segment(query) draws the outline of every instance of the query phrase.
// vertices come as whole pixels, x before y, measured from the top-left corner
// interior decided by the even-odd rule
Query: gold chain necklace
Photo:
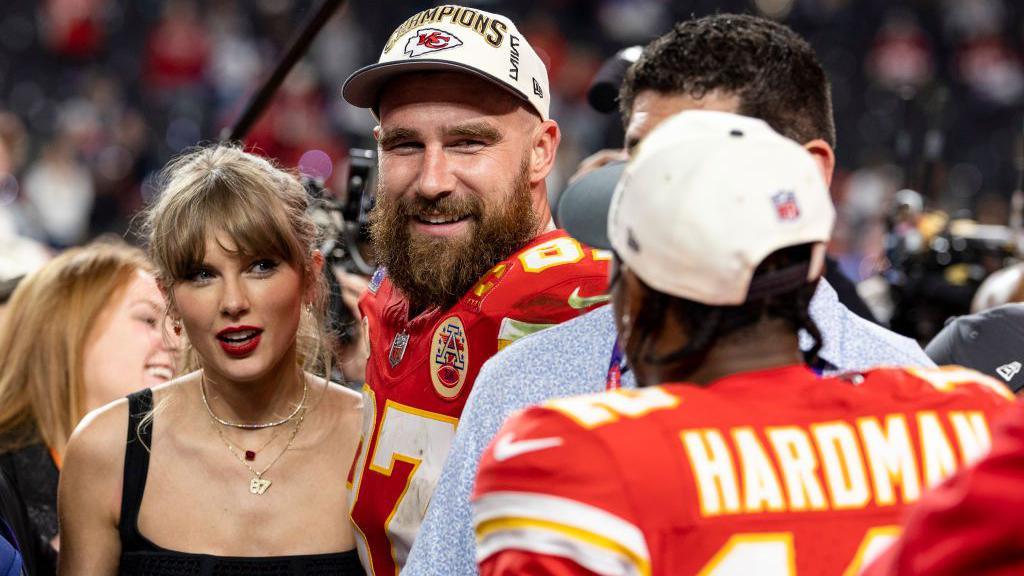
[[[226,435],[222,433],[222,438],[239,452],[244,454],[246,461],[254,461],[259,452],[262,451],[279,436],[282,428],[275,428],[271,436],[258,448],[253,450],[245,449]]]
[[[217,431],[220,438],[231,454],[251,472],[252,476],[249,482],[249,490],[252,495],[263,495],[273,482],[262,477],[291,447],[296,436],[299,431],[304,420],[305,413],[304,409],[298,416],[293,429],[284,448],[269,464],[260,471],[255,470],[242,455],[237,452],[229,440],[225,437],[222,429],[216,426],[216,421],[212,419],[211,423]]]
[[[208,401],[205,384],[205,369],[201,376],[201,396],[205,407],[210,417],[221,425],[248,430],[269,428],[278,426],[294,419],[299,412],[303,409],[308,393],[308,382],[304,375],[302,375],[303,385],[303,394],[300,402],[292,413],[285,418],[273,422],[251,424],[231,422],[221,418],[214,413]]]

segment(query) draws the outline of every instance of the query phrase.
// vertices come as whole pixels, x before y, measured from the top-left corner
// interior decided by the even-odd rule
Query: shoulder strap
[[[131,550],[145,547],[145,541],[138,531],[137,520],[144,492],[149,465],[150,449],[152,445],[152,418],[144,426],[140,426],[144,417],[152,411],[153,405],[152,390],[147,388],[128,395],[129,409],[129,418],[125,456],[119,530],[121,537],[123,550]]]

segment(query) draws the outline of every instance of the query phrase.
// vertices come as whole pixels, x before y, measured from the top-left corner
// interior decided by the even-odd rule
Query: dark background
[[[833,188],[841,219],[832,248],[848,275],[859,281],[877,270],[892,194],[907,186],[923,193],[928,207],[990,223],[1006,224],[1017,175],[1015,163],[1024,116],[1024,4],[1013,0],[742,0],[673,2],[654,0],[558,0],[550,1],[479,1],[466,4],[510,16],[548,64],[554,97],[552,113],[565,135],[551,186],[558,190],[583,156],[622,140],[618,117],[598,114],[586,105],[585,90],[602,61],[624,47],[648,42],[681,18],[718,12],[762,13],[788,23],[814,45],[832,81],[838,137],[838,172]],[[152,192],[149,177],[177,151],[214,138],[233,120],[319,2],[303,0],[6,0],[0,16],[0,141],[8,150],[0,155],[0,248],[14,232],[58,249],[110,232],[123,235]],[[408,16],[435,3],[350,1],[328,24],[249,137],[247,142],[286,165],[329,174],[327,186],[342,189],[349,147],[373,147],[370,115],[341,101],[340,84],[356,68],[374,61],[390,32]]]

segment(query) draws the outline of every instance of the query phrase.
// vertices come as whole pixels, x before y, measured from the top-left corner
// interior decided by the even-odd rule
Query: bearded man
[[[360,303],[370,350],[364,393],[364,429],[361,447],[350,476],[350,499],[360,555],[368,574],[391,574],[403,567],[445,461],[458,420],[481,365],[496,352],[518,338],[570,319],[606,301],[608,254],[583,246],[552,225],[545,180],[554,163],[561,132],[548,115],[550,96],[545,65],[511,21],[502,16],[459,6],[440,6],[412,15],[390,37],[377,64],[358,70],[346,81],[342,94],[351,104],[370,109],[380,124],[374,129],[379,149],[379,185],[370,233],[380,265]]]

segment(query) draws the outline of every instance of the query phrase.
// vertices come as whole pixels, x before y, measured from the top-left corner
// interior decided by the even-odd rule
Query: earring
[[[172,323],[172,328],[176,336],[180,336],[181,334],[182,328],[180,320],[174,320]]]

